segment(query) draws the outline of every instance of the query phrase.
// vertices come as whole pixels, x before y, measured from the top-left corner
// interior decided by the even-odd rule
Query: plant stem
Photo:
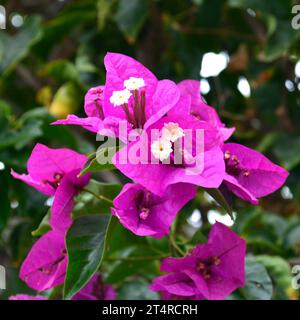
[[[102,201],[105,201],[110,204],[113,204],[113,201],[110,199],[102,195],[98,195],[92,191],[87,189],[83,189],[83,191],[91,194],[98,199]]]
[[[173,248],[177,250],[177,251],[181,256],[185,256],[185,252],[178,246],[172,235],[169,235],[168,238],[169,242]]]
[[[105,259],[105,260],[110,261],[135,261],[152,260],[158,260],[163,259],[169,256],[167,255],[162,255],[158,256],[147,256],[129,257],[110,257]]]
[[[96,156],[96,152],[91,152],[93,153],[87,154],[88,159],[91,160],[95,158]]]

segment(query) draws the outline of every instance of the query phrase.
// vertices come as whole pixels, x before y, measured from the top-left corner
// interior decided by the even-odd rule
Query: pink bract
[[[288,171],[273,163],[263,155],[256,151],[236,143],[227,143],[222,147],[224,154],[226,166],[226,174],[224,179],[224,183],[228,189],[241,198],[254,204],[258,203],[257,198],[260,198],[272,193],[281,187],[288,177]]]
[[[170,185],[182,182],[209,188],[218,188],[224,179],[225,171],[225,166],[222,152],[217,137],[218,131],[207,122],[200,121],[193,117],[188,115],[182,116],[172,114],[161,119],[154,124],[142,133],[141,137],[127,145],[116,154],[113,159],[114,165],[125,175],[137,183],[138,183],[153,193],[162,196],[166,190]],[[155,129],[162,130],[164,123],[176,123],[183,129],[191,130],[192,134],[192,140],[193,156],[198,159],[200,155],[196,154],[195,146],[197,145],[196,138],[196,130],[204,131],[203,152],[203,160],[196,163],[188,168],[184,165],[179,166],[171,164],[157,163],[151,163],[151,130]],[[133,151],[140,145],[147,146],[146,152]],[[123,163],[123,159],[128,159],[127,163]],[[186,173],[188,169],[190,174]],[[192,168],[193,172],[190,172]]]
[[[105,135],[111,136],[112,132],[117,136],[119,136],[114,122],[127,121],[131,129],[139,129],[146,128],[161,118],[171,109],[172,109],[179,99],[180,93],[178,88],[175,83],[169,80],[159,80],[145,67],[140,63],[134,59],[125,55],[117,53],[107,53],[104,59],[104,63],[106,68],[106,81],[105,86],[94,87],[89,90],[85,98],[85,111],[89,118],[79,118],[74,115],[69,115],[66,120],[58,120],[52,124],[66,124],[81,125],[87,130]],[[128,100],[129,116],[121,106],[116,107],[109,101],[114,91],[119,91],[124,89],[124,82],[132,77],[141,78],[146,82],[144,87],[136,91],[136,101],[133,96]],[[139,108],[135,107],[138,100]]]
[[[140,236],[150,236],[158,238],[163,236],[169,233],[170,227],[178,212],[188,201],[195,197],[196,193],[194,186],[186,184],[179,184],[170,186],[162,197],[157,196],[139,185],[127,183],[123,188],[119,195],[115,198],[112,212],[127,229]]]
[[[53,229],[65,232],[70,226],[72,222],[71,213],[73,206],[73,199],[88,182],[90,178],[90,173],[79,178],[78,176],[87,161],[87,157],[72,150],[64,148],[62,149],[51,149],[41,144],[37,144],[34,148],[28,161],[28,175],[24,174],[20,175],[12,171],[13,177],[22,181],[35,188],[39,191],[47,195],[54,195],[54,202],[51,211],[51,215],[50,222]]]
[[[244,268],[246,249],[245,241],[239,237],[227,227],[217,222],[212,228],[210,232],[207,244],[202,244],[198,245],[186,256],[182,258],[166,258],[161,265],[161,271],[168,273],[155,279],[149,289],[162,292],[168,296],[183,297],[187,299],[202,298],[212,300],[217,300],[226,298],[230,293],[236,289],[244,286],[245,280]]]
[[[58,231],[50,231],[42,236],[34,245],[21,266],[20,277],[31,288],[40,291],[47,290],[64,282],[67,263],[67,255],[64,234]]]

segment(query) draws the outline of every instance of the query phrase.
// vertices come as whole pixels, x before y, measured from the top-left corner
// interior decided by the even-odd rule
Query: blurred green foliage
[[[10,177],[10,168],[24,172],[30,151],[37,141],[53,147],[68,147],[83,153],[95,152],[97,144],[94,136],[81,129],[48,125],[58,117],[64,117],[69,113],[83,114],[83,98],[87,89],[105,82],[103,58],[107,51],[119,52],[135,57],[152,70],[160,79],[167,78],[178,81],[188,78],[199,79],[202,57],[207,52],[227,52],[230,64],[218,76],[206,78],[211,89],[204,97],[219,113],[225,123],[237,128],[232,140],[259,150],[291,172],[286,187],[274,194],[261,200],[260,205],[254,208],[232,196],[231,206],[237,215],[234,229],[247,240],[249,256],[247,260],[247,285],[228,298],[235,299],[297,299],[300,293],[291,289],[291,265],[300,264],[300,95],[300,79],[295,74],[295,65],[300,59],[300,30],[294,30],[291,25],[292,16],[291,9],[296,1],[286,0],[104,0],[72,0],[58,1],[10,0],[1,2],[7,9],[7,29],[0,31],[0,262],[8,271],[8,289],[2,292],[2,298],[17,293],[32,292],[17,278],[18,269],[34,240],[30,233],[44,220],[36,235],[40,235],[47,230],[47,219],[43,219],[47,212],[46,199],[37,192]],[[106,279],[117,287],[120,299],[141,299],[158,298],[156,294],[147,290],[150,278],[159,273],[157,261],[143,260],[143,256],[163,256],[169,249],[167,241],[147,238],[138,239],[118,225],[110,242],[108,261],[103,267]],[[224,211],[212,199],[200,193],[193,202],[185,207],[176,223],[177,240],[182,247],[204,240],[208,229],[207,215],[211,210]],[[89,194],[82,194],[78,200],[73,214],[80,219],[101,219],[82,217],[83,208],[90,208],[87,214],[95,214],[98,209]],[[200,210],[203,227],[192,237],[191,231],[196,231],[187,221],[195,208]],[[96,176],[100,181],[119,182],[124,178],[114,172],[97,172]],[[237,87],[242,76],[250,83],[251,97],[244,97]],[[21,27],[14,27],[11,20],[17,13],[25,19]],[[116,190],[112,185],[106,192],[113,199]],[[100,204],[99,212],[108,213],[109,209]],[[124,260],[113,260],[121,255]]]

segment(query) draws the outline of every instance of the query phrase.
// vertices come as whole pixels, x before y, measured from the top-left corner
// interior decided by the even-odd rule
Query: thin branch
[[[258,37],[254,34],[249,34],[243,33],[233,30],[222,28],[198,28],[186,27],[181,25],[177,23],[172,23],[171,26],[174,30],[185,33],[189,34],[200,35],[212,35],[217,36],[228,37],[230,36],[249,40],[256,41],[260,41],[260,38]]]
[[[185,252],[178,246],[176,242],[172,236],[173,235],[169,235],[168,238],[170,244],[173,248],[177,250],[177,251],[181,256],[185,256]]]
[[[110,199],[102,195],[98,195],[92,191],[87,189],[83,189],[83,191],[89,193],[98,199],[102,201],[105,201],[109,203],[109,204],[113,204],[113,201]]]
[[[156,256],[147,256],[129,257],[109,257],[104,260],[111,261],[135,261],[152,260],[160,260],[168,257],[170,255],[160,255]]]

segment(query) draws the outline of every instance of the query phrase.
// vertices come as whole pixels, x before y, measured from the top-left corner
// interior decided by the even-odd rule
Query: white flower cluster
[[[120,106],[126,103],[128,103],[129,99],[130,98],[132,94],[131,93],[128,89],[123,89],[125,90],[118,91],[114,91],[111,97],[110,96],[110,101],[115,107]]]
[[[174,143],[174,142],[180,138],[184,137],[184,131],[177,123],[169,122],[170,123],[165,123],[163,128],[162,131],[162,135],[163,139],[168,140]]]
[[[143,78],[130,77],[130,78],[124,81],[124,85],[125,89],[118,91],[113,91],[113,93],[111,97],[110,96],[110,101],[115,107],[120,106],[127,103],[132,95],[133,94],[129,91],[137,90],[145,86],[145,82]]]
[[[169,140],[165,140],[161,138],[152,143],[151,147],[151,151],[155,158],[160,160],[161,161],[168,159],[170,155],[173,151],[171,142]]]
[[[124,87],[129,90],[137,90],[145,86],[145,82],[143,78],[130,77],[130,78],[124,81]]]
[[[184,137],[184,131],[177,123],[169,122],[170,123],[165,123],[163,128],[162,129],[162,137],[158,140],[154,141],[151,146],[151,151],[153,155],[155,158],[160,160],[161,161],[168,159],[170,155],[173,151],[172,144],[180,138]]]

